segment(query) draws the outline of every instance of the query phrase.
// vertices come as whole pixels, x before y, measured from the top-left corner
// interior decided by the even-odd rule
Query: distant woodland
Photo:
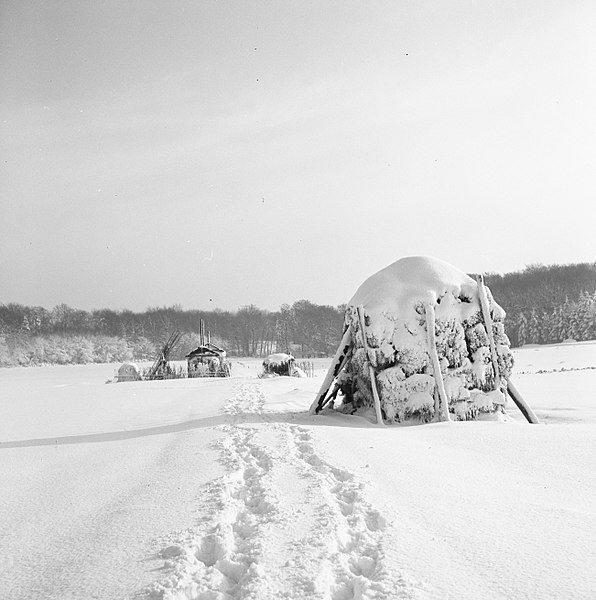
[[[317,305],[307,300],[300,300],[291,305],[285,304],[276,311],[267,311],[252,305],[242,307],[235,311],[214,311],[184,310],[179,306],[149,308],[143,312],[119,311],[104,309],[89,311],[79,310],[62,304],[50,309],[12,304],[0,304],[0,366],[30,366],[48,364],[76,364],[96,362],[122,362],[128,360],[152,360],[172,331],[179,329],[183,335],[171,358],[180,359],[199,344],[199,325],[202,318],[213,342],[223,347],[233,356],[265,356],[276,351],[290,352],[298,357],[326,356],[334,353],[342,333],[344,306]],[[555,343],[570,339],[578,341],[596,339],[596,262],[567,265],[532,265],[520,272],[485,275],[485,280],[496,300],[507,312],[506,331],[513,346]]]
[[[527,344],[551,344],[568,340],[583,341],[596,339],[596,262],[566,265],[529,265],[523,271],[510,273],[504,275],[490,274],[485,275],[485,280],[497,302],[505,309],[507,316],[505,324],[506,332],[513,346],[517,347]]]

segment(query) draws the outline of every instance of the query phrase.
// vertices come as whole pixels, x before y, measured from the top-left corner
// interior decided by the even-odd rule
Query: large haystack
[[[461,271],[443,261],[428,257],[409,257],[401,259],[372,276],[363,283],[347,305],[345,316],[345,333],[329,373],[311,409],[314,414],[341,392],[343,409],[351,411],[364,407],[374,407],[379,421],[399,422],[410,419],[422,421],[457,419],[462,420],[474,419],[481,414],[502,413],[513,362],[510,344],[503,327],[504,313],[480,278],[476,281]]]

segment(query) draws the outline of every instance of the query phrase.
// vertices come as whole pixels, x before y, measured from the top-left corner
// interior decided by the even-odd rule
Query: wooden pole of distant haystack
[[[160,351],[155,361],[147,374],[147,379],[152,380],[158,378],[164,378],[167,371],[168,362],[170,354],[181,338],[182,334],[179,330],[175,330],[170,336]]]
[[[309,410],[310,414],[317,414],[324,407],[327,402],[326,398],[329,390],[333,382],[340,373],[346,364],[351,353],[352,343],[352,328],[349,324],[344,333],[341,341],[332,361],[331,365],[316,397]]]
[[[364,310],[361,305],[357,310],[359,318],[361,332],[363,341],[363,345],[368,364],[374,403],[375,411],[377,419],[377,423],[380,425],[384,425],[380,404],[380,397],[379,397],[374,369],[370,361],[368,343],[367,343],[365,327]]]
[[[200,339],[199,341],[201,346],[205,346],[205,323],[203,319],[200,319],[200,329],[199,333]]]
[[[439,407],[435,406],[435,412],[442,421],[451,421],[449,410],[448,400],[445,388],[436,346],[435,321],[434,304],[428,303],[425,307],[426,322],[427,330],[427,341],[430,355],[433,366],[436,388],[437,389],[440,403]]]

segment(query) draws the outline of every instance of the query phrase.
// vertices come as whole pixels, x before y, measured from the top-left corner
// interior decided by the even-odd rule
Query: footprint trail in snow
[[[287,423],[268,423],[263,409],[265,399],[258,381],[239,385],[223,407],[231,422],[220,427],[223,435],[216,445],[228,474],[208,484],[200,499],[201,523],[181,536],[162,552],[170,577],[151,588],[149,597],[167,600],[266,600],[289,599],[338,600],[416,598],[415,590],[390,568],[385,558],[383,545],[386,523],[382,515],[363,498],[363,485],[352,472],[335,467],[319,457],[315,449],[311,428]],[[245,416],[262,413],[263,423],[247,425]]]

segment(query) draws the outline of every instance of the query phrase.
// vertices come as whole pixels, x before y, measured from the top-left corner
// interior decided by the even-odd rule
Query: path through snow
[[[186,532],[163,550],[166,568],[170,569],[170,577],[151,588],[150,596],[167,600],[182,599],[217,600],[303,598],[329,600],[413,598],[416,590],[390,568],[385,559],[383,543],[387,523],[381,514],[365,500],[362,493],[364,484],[354,473],[326,462],[316,452],[311,428],[302,425],[269,422],[263,409],[265,399],[260,382],[243,382],[238,385],[224,407],[229,423],[219,426],[221,437],[215,444],[228,473],[206,485],[200,500],[200,524]],[[260,416],[260,422],[254,423],[255,414]]]

